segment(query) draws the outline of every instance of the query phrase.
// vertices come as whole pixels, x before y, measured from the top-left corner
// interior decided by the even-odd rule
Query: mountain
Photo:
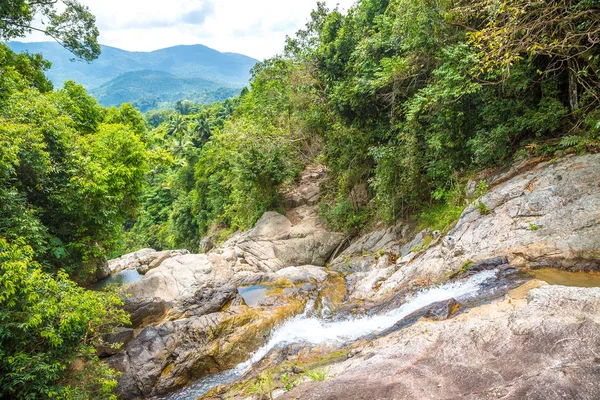
[[[100,103],[109,106],[118,105],[124,102],[134,103],[141,111],[157,108],[160,103],[171,103],[184,99],[200,103],[208,103],[216,101],[221,101],[227,98],[235,96],[241,90],[238,88],[225,86],[221,83],[201,78],[180,78],[167,72],[146,70],[126,72],[90,91]]]
[[[103,105],[117,105],[123,102],[135,102],[150,97],[172,101],[202,97],[203,94],[220,90],[224,94],[243,87],[248,84],[251,69],[258,60],[240,54],[232,53],[222,53],[202,45],[177,46],[149,52],[131,52],[108,46],[102,46],[102,53],[98,59],[90,63],[79,61],[72,61],[73,55],[55,42],[38,42],[34,43],[8,42],[9,47],[16,52],[40,53],[53,64],[47,75],[60,88],[65,81],[71,79],[83,85],[95,95]]]

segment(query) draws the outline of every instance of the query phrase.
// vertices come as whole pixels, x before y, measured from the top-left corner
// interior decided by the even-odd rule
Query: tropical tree
[[[97,40],[99,32],[95,24],[95,17],[90,12],[88,7],[75,0],[3,0],[0,4],[0,40],[8,40],[24,36],[34,31],[41,32],[55,40],[77,57],[89,61],[97,58],[101,51]]]
[[[200,147],[206,143],[210,139],[211,133],[211,128],[209,120],[205,116],[201,116],[197,118],[193,126],[193,142],[196,147]]]

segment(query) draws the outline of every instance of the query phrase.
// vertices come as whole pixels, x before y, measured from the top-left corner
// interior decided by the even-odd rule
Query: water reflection
[[[266,296],[267,292],[267,288],[263,286],[251,286],[249,287],[239,287],[238,292],[248,306],[252,306],[257,304],[261,302]]]
[[[135,269],[128,269],[122,271],[92,285],[92,290],[102,290],[107,286],[112,284],[123,285],[130,284],[139,281],[144,277]]]

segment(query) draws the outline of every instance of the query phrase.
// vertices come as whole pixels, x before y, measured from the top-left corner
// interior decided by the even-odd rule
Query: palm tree
[[[193,127],[193,136],[192,140],[196,147],[200,147],[206,143],[210,139],[211,135],[211,127],[209,122],[206,117],[199,117],[196,121]]]
[[[188,121],[184,119],[181,115],[178,114],[171,117],[167,126],[167,134],[173,137],[173,153],[178,157],[183,158],[185,155],[185,149],[188,145],[192,144],[189,138],[189,130]]]
[[[171,136],[178,137],[182,136],[187,130],[187,122],[180,114],[176,114],[171,116],[168,123],[166,133]]]

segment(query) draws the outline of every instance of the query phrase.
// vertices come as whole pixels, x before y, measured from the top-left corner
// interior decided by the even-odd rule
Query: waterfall
[[[400,307],[382,314],[335,321],[327,321],[313,317],[307,317],[307,312],[289,320],[274,330],[269,341],[252,355],[246,362],[241,363],[233,369],[206,377],[189,387],[167,397],[168,400],[191,400],[203,395],[216,386],[230,383],[243,375],[254,365],[262,360],[269,352],[275,348],[298,343],[306,343],[316,345],[326,343],[348,343],[370,334],[381,332],[392,327],[402,319],[416,311],[435,303],[452,299],[465,300],[477,296],[487,281],[496,278],[497,274],[496,270],[481,271],[467,279],[451,282],[422,290],[407,298]]]

